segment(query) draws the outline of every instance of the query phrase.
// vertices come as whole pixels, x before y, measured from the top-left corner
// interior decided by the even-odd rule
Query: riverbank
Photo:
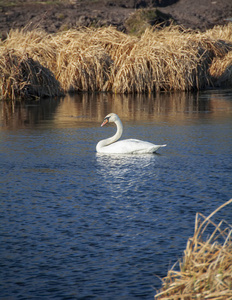
[[[227,19],[232,17],[232,2],[228,0],[214,1],[216,0],[194,0],[141,0],[82,0],[32,0],[13,0],[9,1],[5,0],[0,0],[0,37],[5,38],[10,29],[21,29],[27,26],[31,30],[36,28],[40,28],[48,33],[54,33],[70,29],[78,28],[79,26],[92,27],[98,28],[104,26],[104,27],[113,26],[118,30],[128,34],[127,21],[138,9],[158,9],[163,16],[169,17],[178,25],[182,26],[186,29],[191,29],[205,31],[212,28],[217,25],[227,25]],[[153,15],[148,21],[153,25],[163,20]]]
[[[0,99],[34,99],[49,96],[59,96],[68,92],[101,92],[124,93],[153,93],[163,91],[185,91],[198,90],[215,87],[232,87],[232,23],[225,26],[217,26],[210,30],[203,32],[188,30],[172,25],[164,28],[156,27],[149,28],[139,37],[125,34],[110,26],[105,28],[81,28],[50,34],[38,29],[30,31],[26,29],[20,30],[12,30],[7,37],[0,45],[0,69],[1,73],[0,84]]]

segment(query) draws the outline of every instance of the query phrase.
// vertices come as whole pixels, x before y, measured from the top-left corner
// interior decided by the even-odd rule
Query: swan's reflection
[[[142,155],[138,154],[106,154],[96,153],[96,159],[98,164],[101,168],[108,167],[112,169],[119,167],[121,168],[128,167],[138,167],[139,169],[144,168],[145,168],[151,164],[151,163],[155,163],[158,156],[162,156],[158,153],[154,154],[146,154]]]
[[[216,91],[208,91],[200,93],[159,93],[155,95],[145,95],[141,94],[135,95],[107,94],[103,93],[95,94],[87,94],[89,93],[71,95],[67,94],[64,98],[56,99],[44,99],[39,102],[0,102],[0,128],[15,129],[37,126],[41,122],[49,120],[50,122],[49,126],[59,127],[74,127],[91,126],[95,123],[100,123],[105,116],[110,112],[114,112],[118,114],[124,122],[133,120],[140,121],[158,121],[162,122],[170,117],[172,122],[179,123],[186,119],[190,115],[202,117],[202,112],[212,112],[209,117],[225,117],[225,113],[230,113],[232,109],[231,96],[231,89],[228,93]]]
[[[150,190],[159,174],[159,163],[158,161],[161,156],[156,154],[138,155],[131,155],[127,154],[123,155],[113,154],[109,155],[96,153],[96,158],[97,174],[100,181],[104,182],[104,189],[107,189],[107,194],[116,197],[133,197],[138,198],[138,194],[143,194]]]

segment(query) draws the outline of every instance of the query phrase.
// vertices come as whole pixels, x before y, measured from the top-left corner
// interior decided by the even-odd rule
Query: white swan
[[[101,123],[101,127],[110,122],[114,122],[115,123],[117,127],[117,131],[115,135],[109,138],[99,141],[96,147],[96,151],[99,153],[120,154],[139,154],[154,153],[158,149],[161,147],[165,147],[167,145],[156,145],[149,142],[139,140],[135,139],[129,139],[117,141],[121,136],[123,131],[123,126],[121,121],[117,114],[113,113],[109,113],[104,119],[102,125]]]

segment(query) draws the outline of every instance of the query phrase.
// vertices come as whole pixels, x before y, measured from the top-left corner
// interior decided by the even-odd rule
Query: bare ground
[[[15,0],[10,2],[6,0],[0,0],[0,37],[4,39],[11,28],[22,28],[26,26],[31,29],[39,27],[50,33],[54,33],[58,31],[65,30],[79,26],[107,26],[112,25],[116,27],[120,30],[126,32],[125,22],[127,18],[139,8],[147,8],[156,7],[162,12],[171,16],[177,24],[181,25],[186,28],[197,29],[203,31],[211,28],[215,25],[222,25],[228,22],[227,19],[232,17],[232,0],[168,0],[76,0],[56,0],[50,1],[26,0]]]

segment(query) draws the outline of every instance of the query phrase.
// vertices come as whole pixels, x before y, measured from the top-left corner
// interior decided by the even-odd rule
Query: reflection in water
[[[100,172],[99,176],[100,175],[106,179],[110,176],[111,177],[115,178],[119,177],[123,175],[123,177],[127,175],[128,171],[130,173],[131,168],[136,169],[141,171],[139,172],[145,172],[145,170],[151,163],[155,163],[156,161],[156,156],[160,155],[158,154],[149,155],[151,154],[144,155],[142,155],[120,154],[121,155],[115,154],[111,154],[110,156],[106,154],[96,153],[96,159]],[[142,165],[143,169],[140,169]]]
[[[44,99],[40,101],[28,102],[14,102],[12,101],[8,102],[4,101],[0,102],[0,126],[5,128],[12,129],[32,127],[37,124],[44,120],[50,119],[59,104],[59,101],[54,99]]]
[[[207,112],[218,113],[232,111],[232,103],[230,100],[231,91],[228,92],[228,97],[225,91],[220,92],[216,91],[209,91],[200,93],[176,93],[168,94],[162,93],[155,95],[123,95],[99,93],[99,94],[87,94],[66,95],[66,97],[58,99],[45,99],[38,102],[24,102],[20,103],[8,102],[0,102],[0,109],[1,113],[0,120],[0,126],[6,128],[23,128],[38,124],[48,119],[53,119],[54,126],[59,126],[60,123],[65,123],[69,126],[78,127],[80,122],[101,122],[105,115],[111,112],[117,113],[123,121],[134,120],[152,120],[170,116],[174,118],[177,123],[185,118],[187,114],[192,114],[196,117],[198,113]]]
[[[122,198],[134,198],[134,202],[139,201],[137,198],[139,194],[141,197],[151,189],[151,185],[155,184],[155,180],[157,180],[160,170],[160,162],[157,160],[163,156],[157,154],[151,155],[118,155],[116,154],[112,155],[108,155],[96,153],[96,165],[97,175],[99,179],[99,182],[104,182],[105,190],[105,195],[112,195],[113,193],[115,199]],[[127,202],[127,207],[129,204]]]

